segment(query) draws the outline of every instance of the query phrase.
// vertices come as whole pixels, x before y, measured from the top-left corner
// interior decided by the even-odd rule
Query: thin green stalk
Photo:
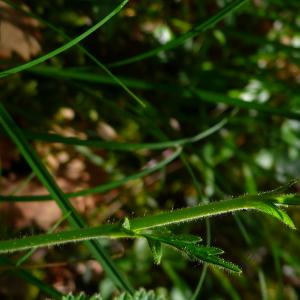
[[[283,300],[285,299],[284,292],[284,286],[285,286],[283,277],[282,268],[281,258],[277,250],[275,243],[272,240],[271,244],[271,248],[272,254],[274,261],[275,269],[277,280],[276,299],[279,300]],[[270,236],[267,238],[270,239]]]
[[[209,264],[205,263],[202,270],[198,283],[194,292],[191,298],[191,300],[195,300],[199,299],[199,296],[204,283],[205,279],[207,275],[208,265]],[[207,242],[207,246],[209,246],[211,241],[210,224],[209,219],[206,219]]]
[[[249,234],[241,220],[238,214],[234,214],[234,218],[243,237],[248,247],[249,245],[249,247],[253,246],[253,244]]]
[[[93,139],[87,139],[85,140],[77,138],[60,136],[60,135],[44,133],[36,133],[27,131],[23,131],[26,136],[31,139],[36,140],[54,143],[61,143],[71,145],[78,145],[105,149],[119,151],[134,151],[143,149],[152,150],[156,150],[186,145],[187,144],[195,143],[217,132],[227,124],[228,120],[229,119],[225,118],[219,122],[206,130],[192,137],[171,141],[160,142],[152,143],[130,143],[110,142]]]
[[[154,166],[146,169],[140,172],[127,176],[123,179],[118,180],[106,183],[107,184],[100,185],[93,188],[86,189],[76,192],[66,193],[65,196],[67,198],[72,198],[100,193],[106,192],[112,189],[119,187],[132,180],[138,179],[150,174],[161,169],[178,157],[182,149],[178,147],[174,153]],[[0,195],[0,201],[18,201],[22,202],[33,201],[48,201],[53,199],[52,194],[48,195],[43,195],[21,196],[6,196]]]
[[[37,287],[44,293],[54,299],[58,300],[62,299],[63,294],[58,291],[51,286],[50,286],[26,270],[25,270],[21,268],[14,268],[14,263],[7,258],[3,256],[0,256],[0,265],[4,265],[6,266],[8,265],[13,267],[12,272],[16,274],[24,280],[29,283],[32,284]]]
[[[273,107],[268,104],[263,104],[252,101],[250,102],[243,101],[242,99],[230,97],[225,94],[214,92],[193,87],[189,89],[178,86],[164,84],[163,85],[152,83],[134,78],[121,78],[122,81],[126,86],[144,90],[157,90],[174,94],[174,93],[179,94],[184,98],[188,98],[196,96],[198,98],[202,101],[215,104],[222,103],[234,107],[250,110],[254,110],[274,116],[280,116],[296,120],[300,120],[300,113],[289,110],[283,107],[277,108]],[[116,83],[109,77],[81,71],[79,72],[75,72],[71,70],[63,70],[52,67],[44,66],[31,69],[30,72],[49,77],[58,78],[70,79],[83,81],[100,83],[110,85],[116,85]]]
[[[233,286],[231,282],[224,272],[222,272],[219,270],[215,268],[213,269],[212,270],[212,274],[219,280],[218,288],[219,286],[224,289],[228,296],[226,299],[225,297],[222,299],[238,300],[242,300],[242,299],[237,291]]]
[[[288,203],[288,200],[284,201],[279,196],[279,200],[275,197],[265,196],[264,193],[259,195],[248,195],[227,200],[213,202],[195,207],[190,207],[162,213],[155,215],[136,218],[129,221],[130,229],[129,231],[120,224],[109,224],[96,227],[76,229],[57,233],[38,235],[15,240],[0,241],[0,253],[4,253],[29,249],[33,247],[37,247],[59,245],[70,242],[77,242],[86,240],[97,239],[102,237],[111,238],[131,238],[140,237],[139,232],[146,230],[169,225],[193,221],[203,218],[213,217],[221,214],[244,210],[256,210],[272,216],[278,219],[291,228],[296,229],[291,219],[282,211],[276,205],[284,203]]]
[[[15,74],[33,67],[54,57],[60,54],[74,46],[80,42],[98,29],[102,26],[118,13],[122,10],[123,7],[127,4],[128,0],[123,0],[114,10],[86,31],[69,42],[58,48],[38,58],[17,66],[4,71],[0,72],[0,78],[2,78],[10,75]]]
[[[246,243],[249,248],[253,248],[253,242],[251,236],[250,236],[238,214],[234,213],[233,216],[240,231]],[[225,189],[226,193],[232,194],[232,191],[227,184],[220,180],[220,183],[222,183],[222,188]],[[263,289],[267,287],[265,281],[264,284],[260,284],[261,292],[262,295],[267,295],[267,289]],[[262,269],[258,266],[258,277],[264,279],[264,273]],[[256,186],[250,190],[246,188],[246,191],[249,193],[257,194],[257,191]],[[216,186],[216,187],[221,195],[224,195],[224,191]],[[212,168],[211,164],[207,164],[207,167]],[[220,179],[218,175],[217,173],[216,175],[217,179]],[[196,298],[192,300],[196,300],[198,298]]]
[[[77,47],[99,67],[120,86],[124,89],[124,91],[128,93],[128,95],[129,95],[141,105],[145,107],[146,106],[142,99],[139,97],[134,93],[116,76],[103,64],[93,55],[85,48],[86,47],[81,46],[78,42]],[[43,24],[44,24],[50,28],[54,31],[58,33],[63,37],[68,40],[71,40],[71,38],[63,32],[63,31],[47,21],[46,21],[37,15],[31,12],[25,10],[21,7],[15,3],[9,0],[2,0],[6,3],[25,14],[26,14],[38,20]]]
[[[87,82],[91,83],[106,84],[104,85],[118,86],[117,82],[108,76],[104,75],[77,69],[76,72],[71,68],[65,68],[63,69],[51,66],[41,65],[26,71],[33,74],[37,74],[41,76],[50,77],[56,79],[69,79]],[[142,90],[159,90],[159,91],[175,93],[181,89],[173,85],[157,83],[154,83],[136,78],[120,77],[119,78],[127,87]]]
[[[249,1],[247,0],[237,0],[233,1],[221,10],[216,14],[204,22],[197,25],[189,31],[181,35],[167,43],[161,46],[144,53],[135,56],[119,61],[112,63],[107,66],[112,67],[117,67],[126,65],[149,58],[155,56],[163,51],[167,51],[183,44],[187,40],[192,38],[196,36],[200,33],[205,31],[211,28],[226,17],[228,15],[236,10]]]
[[[11,191],[10,196],[12,196],[21,191],[27,186],[34,177],[36,175],[33,173],[32,172],[29,176],[20,182],[20,184],[19,184]]]
[[[268,295],[266,281],[264,274],[260,269],[258,272],[259,283],[261,292],[261,299],[264,300],[268,300]]]
[[[233,98],[226,95],[213,92],[196,89],[191,89],[195,96],[196,96],[203,101],[211,103],[223,103],[230,106],[241,108],[248,110],[255,110],[259,112],[267,113],[273,115],[281,116],[300,121],[300,114],[296,112],[287,111],[283,108],[273,108],[268,105],[262,104],[255,102],[247,102],[237,98]]]
[[[193,170],[184,154],[185,153],[181,153],[181,158],[188,171],[192,178],[195,187],[197,192],[198,198],[201,199],[202,192],[201,191],[201,187],[199,182],[196,177]],[[208,268],[208,264],[204,263],[203,267],[198,283],[194,292],[192,296],[191,295],[191,300],[195,300],[199,299],[199,296],[206,277]],[[206,244],[209,248],[211,241],[211,230],[210,221],[207,217],[205,220],[206,226]]]
[[[144,149],[163,149],[171,147],[182,146],[188,144],[197,142],[220,130],[228,122],[226,117],[218,123],[204,131],[192,137],[179,140],[155,143],[144,143],[140,144],[120,143],[87,140],[83,140],[74,138],[66,138],[56,135],[52,135],[42,134],[37,136],[34,134],[27,134],[27,136],[34,137],[50,142],[59,142],[67,144],[71,144],[82,145],[92,147],[101,147],[107,149],[112,149],[122,151],[128,151]],[[173,154],[153,167],[132,175],[130,175],[123,179],[107,183],[96,187],[83,190],[77,192],[67,193],[65,197],[71,198],[105,192],[112,189],[120,186],[131,180],[137,179],[145,176],[155,171],[160,169],[169,163],[180,154],[180,149],[177,149]],[[52,199],[51,195],[16,196],[6,196],[0,195],[0,201],[18,201],[22,202],[31,201],[47,201]]]
[[[49,172],[40,160],[36,153],[27,141],[22,132],[6,110],[2,103],[0,103],[0,123],[6,132],[17,146],[19,150],[40,180],[47,189],[62,211],[64,215],[69,215],[68,220],[71,225],[75,228],[83,228],[86,226],[84,222],[67,198],[58,186]],[[115,283],[121,288],[131,292],[133,290],[131,286],[123,276],[108,255],[103,249],[99,241],[97,240],[87,242],[87,245],[91,252],[99,261],[105,270]]]
[[[54,299],[61,299],[62,295],[64,295],[38,278],[29,272],[20,268],[14,268],[16,264],[17,267],[19,266],[18,261],[19,263],[19,259],[15,265],[14,266],[14,262],[11,261],[7,258],[3,256],[0,256],[0,265],[8,265],[13,267],[12,271],[27,282],[39,288],[41,291],[50,296]],[[10,195],[13,195],[18,192],[22,190],[32,179],[35,175],[36,174],[32,173],[24,180],[12,191]],[[35,250],[31,249],[26,256],[26,259],[29,255],[29,253],[31,253]]]
[[[181,293],[182,297],[179,297],[179,299],[190,299],[191,293],[191,291],[186,281],[180,277],[177,273],[175,269],[172,265],[171,262],[166,261],[162,261],[161,265],[164,271],[172,282],[174,287]]]
[[[17,260],[16,265],[18,267],[20,266],[27,260],[32,256],[36,249],[37,248],[31,248],[27,253]],[[48,232],[48,233],[52,233],[53,232],[67,219],[68,215],[61,217]]]
[[[202,197],[202,193],[200,184],[197,179],[195,174],[190,165],[190,164],[187,159],[185,153],[182,152],[180,156],[181,159],[183,163],[191,177],[192,178],[193,184],[195,188],[197,193],[198,201],[201,202],[200,200]]]

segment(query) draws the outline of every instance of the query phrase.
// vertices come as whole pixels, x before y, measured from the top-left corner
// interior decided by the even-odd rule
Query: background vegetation
[[[5,240],[54,231],[96,226],[138,216],[150,215],[183,207],[189,207],[246,194],[253,194],[283,186],[292,179],[299,178],[300,110],[299,84],[300,80],[300,3],[294,0],[212,1],[207,0],[131,1],[122,7],[119,0],[34,1],[0,1],[0,85],[1,89],[0,130],[1,239]],[[0,257],[0,299],[30,299],[61,298],[61,294],[85,292],[90,295],[100,292],[103,299],[110,299],[126,287],[152,289],[167,299],[299,299],[300,268],[298,232],[290,229],[269,216],[251,212],[237,212],[214,218],[172,226],[173,232],[201,236],[204,242],[225,250],[223,257],[241,267],[243,275],[234,275],[217,268],[189,260],[179,252],[164,246],[164,254],[160,265],[155,264],[146,239],[94,240],[87,245],[79,243],[55,247],[34,249],[26,256],[19,252]],[[298,228],[300,222],[298,210],[296,206],[287,211]],[[297,193],[300,187],[296,182],[288,191]],[[72,211],[67,197],[74,206]]]

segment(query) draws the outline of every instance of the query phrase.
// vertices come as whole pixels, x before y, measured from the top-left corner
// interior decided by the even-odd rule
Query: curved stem
[[[65,195],[66,199],[89,195],[106,192],[115,188],[119,187],[132,180],[138,179],[146,176],[156,171],[158,171],[178,157],[181,152],[181,148],[178,147],[172,154],[165,159],[161,161],[154,166],[150,168],[145,169],[140,172],[127,176],[126,178],[110,182],[90,188],[81,190],[76,192],[66,193]],[[8,196],[0,195],[0,201],[22,202],[37,201],[48,201],[54,198],[50,195],[43,195],[21,196],[10,195]]]
[[[98,29],[107,22],[114,16],[121,11],[123,7],[127,4],[128,0],[123,0],[113,11],[98,22],[93,26],[83,33],[62,46],[42,56],[30,61],[12,68],[0,72],[0,78],[2,78],[10,75],[15,74],[33,67],[54,57],[59,54],[60,54],[74,46],[80,42]]]
[[[190,30],[177,37],[173,39],[167,43],[161,46],[138,55],[119,61],[112,63],[107,66],[112,67],[117,67],[126,65],[147,59],[151,57],[155,56],[163,51],[167,51],[171,49],[175,48],[183,44],[186,40],[190,39],[207,30],[211,28],[226,17],[229,14],[236,10],[243,5],[249,1],[247,0],[237,0],[230,3],[216,14],[207,20],[197,25]]]
[[[212,202],[207,204],[194,207],[190,207],[176,210],[170,212],[166,212],[151,216],[147,216],[134,219],[130,221],[132,231],[133,230],[143,230],[161,226],[165,226],[177,223],[192,221],[196,220],[200,218],[209,217],[230,212],[241,210],[253,209],[257,209],[260,205],[259,200],[253,200],[249,197],[248,199],[244,196],[229,200],[225,200],[216,202]]]
[[[33,236],[15,240],[0,241],[0,253],[4,253],[28,249],[35,247],[58,245],[70,242],[76,242],[97,239],[101,237],[114,238],[133,238],[140,237],[138,232],[146,229],[150,229],[161,226],[165,226],[178,223],[192,221],[202,218],[215,216],[221,214],[242,210],[255,209],[273,216],[279,219],[291,227],[293,226],[283,213],[272,210],[278,202],[274,199],[266,198],[262,198],[263,194],[254,196],[249,195],[243,196],[229,200],[225,200],[206,204],[195,207],[190,207],[163,213],[137,218],[130,220],[130,231],[126,230],[119,224],[103,225],[99,227],[85,228],[77,229],[56,233]]]

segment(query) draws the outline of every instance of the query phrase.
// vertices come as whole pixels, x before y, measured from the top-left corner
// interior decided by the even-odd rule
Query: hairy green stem
[[[215,216],[221,214],[242,210],[257,210],[270,215],[280,220],[292,228],[294,228],[292,221],[283,214],[281,210],[277,210],[275,204],[282,204],[276,201],[276,198],[265,197],[262,193],[261,195],[248,195],[228,200],[213,202],[195,207],[190,207],[148,216],[136,218],[129,221],[130,227],[130,231],[126,230],[119,224],[114,224],[104,225],[97,227],[77,229],[56,233],[33,236],[21,239],[2,241],[0,243],[0,253],[4,253],[28,249],[35,247],[58,245],[70,242],[77,242],[86,240],[97,239],[101,237],[112,238],[131,238],[140,237],[139,232],[145,230],[168,225],[196,220],[202,218]]]

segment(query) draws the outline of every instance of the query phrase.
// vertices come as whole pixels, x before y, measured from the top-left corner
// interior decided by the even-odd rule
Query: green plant
[[[87,138],[68,137],[36,129],[21,127],[18,119],[12,117],[15,113],[27,120],[31,118],[41,125],[46,121],[39,114],[22,111],[8,101],[0,104],[0,123],[6,132],[49,193],[38,195],[0,195],[0,202],[7,203],[55,200],[64,215],[57,225],[67,219],[72,229],[55,232],[56,226],[44,234],[15,239],[0,241],[0,253],[4,254],[24,250],[30,251],[16,261],[0,256],[0,265],[9,269],[53,298],[60,299],[62,294],[26,270],[23,263],[39,247],[60,245],[72,242],[85,242],[90,252],[99,262],[118,288],[128,291],[115,299],[156,299],[154,293],[142,291],[135,292],[130,282],[135,279],[135,274],[130,276],[128,264],[122,267],[114,261],[102,245],[101,239],[126,239],[133,243],[147,241],[155,263],[161,264],[175,286],[182,294],[180,299],[198,299],[209,269],[224,289],[232,298],[239,299],[239,295],[231,282],[218,268],[240,275],[242,268],[237,265],[245,262],[247,258],[225,260],[220,256],[225,252],[211,243],[211,219],[217,215],[233,213],[236,226],[249,249],[257,247],[255,233],[271,246],[278,282],[278,299],[283,299],[283,272],[280,267],[281,259],[295,266],[300,266],[295,257],[281,250],[282,240],[274,241],[269,232],[257,229],[249,216],[248,210],[253,210],[272,216],[292,229],[297,228],[284,209],[299,204],[299,193],[289,191],[297,188],[297,180],[269,192],[258,193],[267,186],[281,185],[297,175],[297,171],[286,172],[277,166],[272,169],[266,165],[287,155],[284,148],[280,153],[281,141],[276,128],[282,131],[282,138],[288,146],[288,156],[294,158],[299,147],[297,127],[294,122],[299,122],[297,87],[272,77],[274,69],[263,68],[254,76],[258,82],[253,82],[253,72],[259,63],[272,64],[272,56],[278,50],[278,60],[282,65],[287,56],[297,64],[298,57],[293,46],[281,44],[280,39],[287,41],[286,35],[276,39],[276,30],[263,40],[246,32],[245,36],[233,31],[237,26],[245,30],[243,23],[235,22],[232,13],[243,7],[258,18],[266,12],[261,8],[257,10],[245,5],[248,0],[220,1],[220,10],[193,26],[187,22],[171,19],[180,33],[174,38],[140,54],[123,55],[128,59],[112,59],[113,63],[104,64],[85,46],[78,44],[120,12],[131,15],[132,11],[123,9],[128,1],[124,0],[93,26],[73,39],[56,25],[11,1],[5,0],[9,5],[38,21],[57,35],[66,44],[35,59],[0,72],[0,79],[10,81],[9,74],[14,78],[32,78],[44,81],[56,92],[56,85],[59,81],[65,88],[70,89],[67,99],[77,99],[84,95],[84,101],[71,103],[82,120],[87,118],[100,120],[90,99],[94,99],[104,117],[117,124],[124,135],[117,141],[100,140],[87,125]],[[185,198],[185,204],[173,202],[177,209],[172,210],[166,201],[161,209],[156,208],[142,217],[125,217],[118,221],[98,226],[90,226],[72,205],[70,198],[99,194],[116,189],[157,173],[161,175],[159,191],[175,189],[179,184],[192,190],[191,205]],[[69,145],[99,167],[103,164],[96,151],[103,150],[112,153],[115,160],[128,160],[127,169],[132,171],[131,163],[132,155],[144,166],[145,160],[156,150],[164,151],[165,155],[161,160],[137,172],[121,172],[115,164],[116,171],[108,182],[68,193],[63,192],[30,142]],[[194,293],[190,293],[192,288],[178,273],[186,267],[167,263],[172,248],[192,261],[205,263]],[[172,184],[165,182],[168,167],[178,162],[189,176],[189,180],[183,175]],[[255,267],[263,300],[268,298],[267,277],[258,262]],[[248,49],[238,43],[239,53],[232,46],[227,52],[226,37],[233,45],[236,38],[258,48],[257,53],[245,60]],[[201,239],[198,232],[191,234],[191,224],[205,218],[207,241]],[[67,59],[57,57],[74,46],[79,62],[78,67],[70,67]],[[165,63],[172,71],[174,56],[180,58],[177,62],[180,70],[177,82],[171,70],[165,78],[159,64]],[[125,67],[134,63],[145,66],[151,77],[145,79],[134,69]],[[286,17],[274,8],[274,15],[268,16],[268,20],[278,20],[283,24]],[[142,137],[126,135],[135,124],[139,124]],[[215,40],[209,45],[202,44],[202,34],[207,31]],[[210,47],[225,56],[217,59],[210,57]],[[87,299],[84,294],[63,296],[63,299]],[[289,105],[282,105],[282,93],[284,89],[289,97]],[[120,76],[114,75],[109,68],[121,67]],[[228,32],[219,30],[222,21],[229,27]],[[276,95],[274,103],[267,101],[268,93]],[[113,5],[91,2],[94,8]],[[95,66],[86,66],[85,55]],[[123,92],[136,102],[124,100]],[[89,113],[85,114],[82,102],[88,106]],[[62,105],[55,101],[54,110],[58,110]],[[194,54],[203,51],[201,60]],[[155,77],[164,79],[162,83],[155,82]],[[244,147],[247,139],[251,141],[249,147]],[[251,100],[254,92],[259,101]],[[155,14],[155,8],[149,8],[150,14]],[[180,124],[188,124],[181,132]],[[51,116],[48,122],[55,122],[55,117]],[[143,214],[137,204],[138,215]],[[238,247],[232,247],[232,256]],[[265,125],[268,130],[260,134]],[[158,199],[156,205],[160,206],[162,201]],[[242,177],[245,181],[245,186],[241,185]],[[210,199],[226,199],[219,202]],[[234,213],[247,210],[245,214]],[[294,31],[298,32],[299,28],[295,25]],[[104,90],[98,90],[100,83]],[[283,234],[292,235],[285,230]],[[32,179],[31,175],[25,185]],[[185,64],[189,67],[186,73]],[[121,89],[110,89],[115,86]],[[290,73],[296,72],[294,67]]]

